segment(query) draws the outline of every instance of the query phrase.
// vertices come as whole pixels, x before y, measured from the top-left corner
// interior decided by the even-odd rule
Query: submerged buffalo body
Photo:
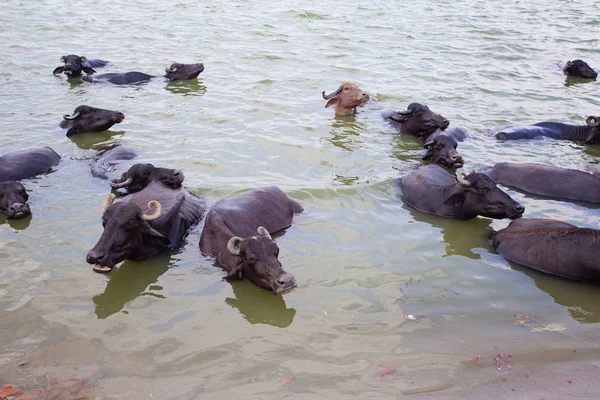
[[[101,272],[108,272],[118,263],[127,259],[132,260],[139,260],[154,254],[165,248],[174,248],[182,242],[190,228],[198,222],[205,213],[205,202],[183,188],[174,189],[166,186],[159,182],[151,182],[144,190],[126,197],[121,201],[113,204],[115,196],[110,193],[103,206],[103,213],[102,222],[104,230],[97,244],[88,252],[87,262],[94,265],[95,270]]]
[[[108,130],[115,124],[122,122],[124,118],[124,114],[120,112],[104,109],[97,108],[85,105],[81,105],[76,108],[72,115],[64,115],[62,120],[59,125],[62,129],[68,129],[66,135],[69,136],[80,133],[93,132],[100,132]]]
[[[449,125],[449,121],[441,115],[433,112],[426,106],[419,103],[410,103],[405,111],[399,111],[389,110],[382,113],[383,118],[395,127],[402,133],[410,134],[421,138],[425,138],[432,134],[438,129],[445,130]]]
[[[600,177],[583,171],[530,163],[500,163],[484,173],[496,182],[529,193],[553,198],[600,203]]]
[[[32,177],[49,171],[54,166],[59,164],[61,157],[52,149],[48,147],[41,147],[16,151],[8,153],[0,157],[0,182],[6,181],[19,180]]]
[[[109,63],[106,61],[97,59],[89,60],[85,57],[72,54],[71,55],[61,56],[60,61],[65,64],[54,69],[53,74],[59,74],[63,73],[69,77],[80,77],[83,71],[87,74],[92,74],[96,72],[93,68],[103,67]]]
[[[289,197],[277,187],[268,187],[253,190],[239,196],[219,201],[208,213],[200,241],[200,248],[203,254],[214,256],[218,262],[229,271],[224,279],[247,279],[256,285],[277,294],[291,290],[295,285],[295,278],[284,271],[278,259],[279,249],[269,234],[284,230],[291,225],[294,213],[299,213],[304,210],[299,203]]]
[[[184,176],[181,170],[157,167],[149,163],[143,164],[134,164],[127,172],[122,174],[121,179],[112,180],[110,184],[113,188],[124,188],[129,192],[136,192],[143,189],[152,181],[159,181],[165,185],[173,188],[177,188],[181,186],[184,180]]]
[[[109,73],[92,76],[86,76],[82,79],[89,82],[105,82],[120,85],[139,83],[148,81],[156,76],[134,71],[135,72],[117,73]],[[195,79],[204,70],[204,66],[202,63],[194,64],[185,64],[175,63],[165,69],[166,73],[164,76],[168,81],[185,80]]]
[[[582,228],[560,221],[548,219],[523,218],[511,222],[507,228],[494,232],[491,236],[491,240],[499,253],[512,262],[547,273],[567,278],[600,283],[600,263],[598,257],[600,253],[600,230]]]
[[[132,148],[118,144],[109,147],[98,152],[93,158],[91,166],[91,172],[92,176],[103,179],[108,179],[107,173],[113,170],[120,160],[130,160],[137,157],[137,153]]]
[[[564,74],[570,77],[576,77],[588,79],[596,79],[598,73],[590,67],[585,61],[577,59],[579,60],[568,61],[560,66]]]
[[[420,211],[445,217],[467,220],[479,215],[491,218],[519,218],[523,213],[525,208],[496,186],[492,180],[486,175],[474,172],[464,177],[456,177],[437,165],[432,164],[420,167],[406,175],[401,181],[401,188],[404,200],[411,206]]]
[[[586,125],[572,125],[554,122],[542,122],[526,126],[508,126],[492,132],[496,139],[501,140],[531,139],[540,136],[544,136],[556,139],[582,141],[586,144],[596,144],[600,143],[600,117],[595,117],[591,116],[586,119]]]
[[[5,214],[7,219],[20,219],[32,214],[27,201],[29,197],[25,188],[21,183],[14,181],[8,181],[6,182],[0,182],[0,213]]]

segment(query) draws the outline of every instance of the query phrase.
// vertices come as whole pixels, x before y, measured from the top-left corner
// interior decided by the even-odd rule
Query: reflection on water
[[[231,281],[235,298],[226,297],[225,302],[232,307],[237,308],[240,313],[244,316],[246,320],[252,324],[266,324],[283,328],[287,327],[291,324],[296,313],[295,309],[286,308],[286,304],[282,295],[274,295],[268,291],[260,288],[245,280]]]
[[[126,133],[124,131],[110,131],[98,132],[92,132],[77,134],[69,137],[80,149],[87,150],[92,149],[99,144],[103,144],[107,143],[111,140],[119,138]]]
[[[343,150],[350,152],[354,151],[355,149],[363,144],[363,140],[360,136],[360,132],[364,130],[364,127],[359,123],[355,121],[355,117],[352,115],[342,116],[336,115],[333,124],[332,124],[330,133],[332,137],[328,138],[328,141],[335,146]]]
[[[139,262],[125,261],[120,267],[116,267],[107,275],[109,280],[103,293],[94,296],[93,301],[96,305],[95,312],[98,319],[103,319],[122,310],[124,305],[140,296],[152,296],[165,299],[164,295],[155,292],[162,290],[162,287],[156,285],[149,288],[147,287],[156,282],[158,278],[169,269],[169,257],[162,256],[145,262]]]
[[[392,146],[392,158],[396,159],[400,161],[407,161],[420,162],[422,155],[421,155],[424,151],[420,142],[417,138],[411,135],[407,134],[401,134],[399,133],[394,135]]]
[[[26,229],[30,224],[32,220],[32,215],[30,215],[24,218],[20,219],[7,219],[5,215],[4,214],[0,214],[0,225],[6,223],[15,230],[17,231]],[[34,210],[32,210],[33,214]]]
[[[172,81],[166,84],[165,90],[174,94],[179,94],[185,96],[202,96],[206,93],[207,87],[198,79],[191,79],[193,80],[177,81]]]
[[[564,86],[567,87],[585,83],[595,82],[595,80],[583,78],[575,77],[566,77],[565,80]]]

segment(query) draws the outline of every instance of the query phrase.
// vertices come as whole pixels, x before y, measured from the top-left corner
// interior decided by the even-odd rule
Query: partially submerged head
[[[156,167],[152,164],[148,163],[138,163],[129,168],[129,170],[122,174],[121,179],[111,180],[110,185],[114,188],[126,188],[130,192],[135,192],[140,191],[153,181],[160,181],[165,185],[174,188],[179,188],[184,180],[184,174],[179,170],[166,168]]]
[[[204,69],[203,63],[192,64],[173,63],[171,66],[165,69],[165,76],[169,81],[182,80],[188,80],[196,78]]]
[[[424,144],[426,151],[422,158],[424,160],[429,160],[437,164],[451,168],[461,168],[464,162],[462,157],[456,150],[458,145],[457,141],[451,136],[440,134]]]
[[[369,100],[369,95],[354,83],[344,82],[339,87],[337,90],[327,95],[326,95],[324,90],[322,94],[323,99],[328,100],[325,106],[327,108],[335,104],[336,115],[347,115],[352,113],[355,109],[357,107]]]
[[[590,131],[585,141],[586,144],[600,144],[600,116],[596,117],[590,115],[586,120],[586,126],[590,127]]]
[[[27,202],[29,198],[28,194],[24,186],[20,182],[14,181],[8,181],[4,182],[0,182],[0,213],[5,214],[7,219],[20,219],[31,215],[31,211]]]
[[[62,120],[59,125],[64,129],[68,129],[66,135],[69,136],[80,133],[91,132],[100,132],[108,130],[115,124],[122,122],[124,118],[124,114],[118,111],[97,108],[85,105],[81,105],[76,108],[72,115],[64,115]]]
[[[445,130],[449,125],[449,121],[443,116],[432,111],[425,105],[418,103],[411,103],[408,106],[406,111],[398,111],[384,114],[384,118],[390,120],[390,122],[398,124],[402,133],[406,133],[421,137],[426,137],[438,130]]]
[[[160,217],[162,208],[160,202],[152,200],[148,204],[148,210],[154,210],[148,214],[133,202],[120,202],[113,204],[115,196],[109,193],[102,207],[102,223],[104,230],[98,242],[87,254],[87,262],[94,265],[94,270],[101,272],[109,272],[117,264],[127,259],[140,259],[169,244],[170,240],[151,227],[150,222]]]
[[[80,56],[72,54],[71,55],[61,56],[60,61],[65,64],[54,69],[53,74],[58,74],[63,73],[70,77],[76,77],[81,76],[82,70],[89,75],[97,71],[91,68],[84,65],[87,60],[86,56]]]
[[[227,248],[230,254],[238,257],[238,264],[227,274],[226,279],[239,278],[243,278],[262,288],[273,292],[274,295],[292,290],[295,285],[295,281],[294,277],[284,271],[281,264],[278,259],[279,251],[279,247],[272,239],[269,233],[264,227],[260,226],[257,230],[257,235],[245,238],[235,236],[228,241]]]
[[[576,77],[588,79],[595,79],[597,76],[597,72],[592,69],[585,61],[579,59],[571,61],[568,61],[561,66],[565,75],[572,77]]]

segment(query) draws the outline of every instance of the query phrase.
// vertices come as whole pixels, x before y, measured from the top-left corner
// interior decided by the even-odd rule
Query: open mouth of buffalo
[[[111,266],[107,266],[99,264],[94,264],[93,266],[93,270],[96,272],[103,273],[107,273],[111,271],[112,271],[113,267]]]

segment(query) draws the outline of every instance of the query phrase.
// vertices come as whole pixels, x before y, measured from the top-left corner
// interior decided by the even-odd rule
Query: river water
[[[34,217],[13,223],[0,218],[0,383],[35,389],[52,378],[79,377],[87,380],[96,399],[321,399],[368,398],[598,398],[600,354],[600,293],[598,287],[548,276],[510,264],[491,248],[487,236],[510,222],[479,218],[468,221],[452,221],[426,216],[406,207],[399,198],[396,179],[421,163],[419,141],[397,133],[379,117],[382,110],[420,101],[470,133],[459,147],[467,170],[483,169],[501,161],[537,162],[580,169],[599,161],[600,147],[548,140],[497,142],[487,131],[504,125],[550,120],[583,124],[587,115],[599,115],[598,83],[564,79],[556,63],[579,57],[600,68],[600,4],[596,1],[475,1],[349,2],[191,1],[4,1],[0,15],[0,125],[1,153],[41,145],[54,147],[63,160],[53,173],[25,181]],[[298,288],[279,297],[244,282],[222,282],[224,272],[198,251],[201,223],[177,250],[140,262],[127,261],[107,276],[94,273],[84,257],[102,233],[99,208],[109,190],[107,182],[91,177],[88,166],[96,148],[113,143],[129,144],[141,154],[137,161],[184,170],[186,188],[211,202],[260,186],[277,185],[306,208],[277,240],[284,268],[296,277]],[[111,61],[102,73],[136,70],[159,75],[172,62],[203,62],[206,68],[197,81],[166,83],[161,77],[142,85],[118,86],[72,82],[51,73],[62,55],[73,53]],[[599,228],[600,208],[537,198],[506,190],[526,207],[527,217],[555,218],[586,227]],[[80,104],[122,111],[127,118],[107,132],[67,138],[57,123]],[[336,118],[319,94],[335,90],[342,81],[352,81],[380,99],[352,116]],[[502,371],[492,358],[504,352]]]

